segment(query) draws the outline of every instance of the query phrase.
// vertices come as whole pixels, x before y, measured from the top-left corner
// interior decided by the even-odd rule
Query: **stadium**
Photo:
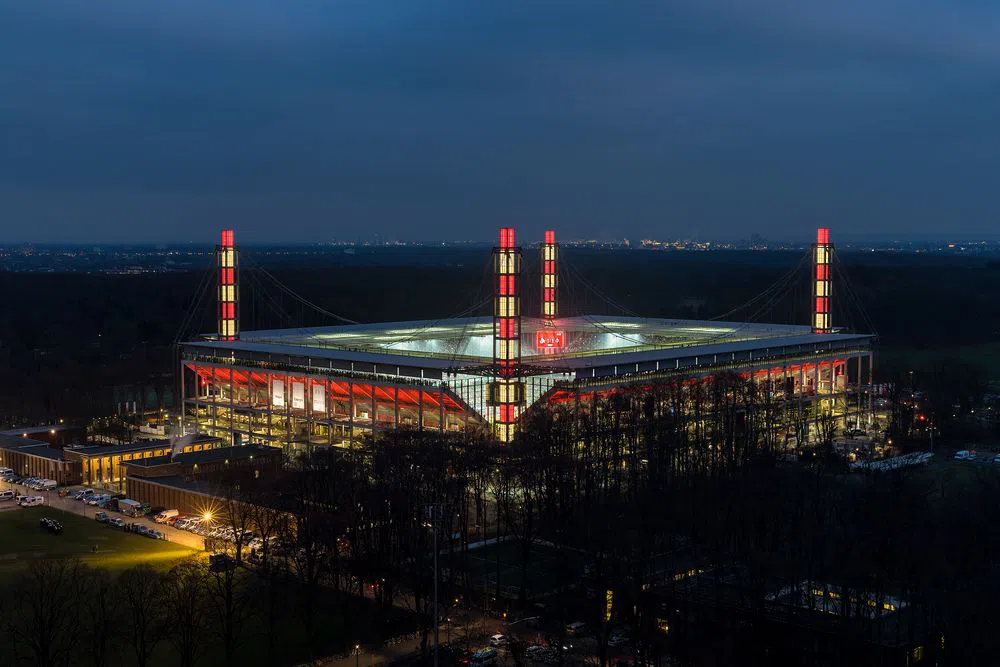
[[[817,439],[820,421],[832,416],[839,426],[862,425],[871,413],[870,394],[873,335],[837,329],[831,324],[831,246],[827,229],[820,229],[812,249],[811,323],[800,325],[592,316],[559,317],[559,248],[551,231],[539,246],[541,270],[537,287],[522,283],[522,249],[515,244],[514,229],[504,228],[493,252],[494,316],[240,332],[238,254],[231,230],[224,230],[217,252],[217,331],[180,344],[180,383],[185,431],[218,437],[233,445],[254,444],[277,446],[289,453],[325,447],[352,447],[364,443],[380,430],[402,427],[450,432],[489,433],[502,442],[511,442],[525,413],[569,402],[579,407],[626,389],[640,391],[663,383],[708,382],[725,372],[753,379],[768,397],[810,416],[806,439]],[[521,312],[521,294],[531,288],[541,291],[541,310],[534,317]]]

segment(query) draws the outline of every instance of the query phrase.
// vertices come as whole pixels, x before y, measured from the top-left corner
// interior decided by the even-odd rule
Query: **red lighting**
[[[508,227],[500,228],[500,248],[505,249],[513,249],[515,246],[515,232],[514,228]]]
[[[224,229],[221,233],[221,243],[216,250],[216,261],[218,269],[218,285],[217,289],[218,305],[218,334],[219,340],[235,340],[238,336],[238,311],[237,302],[238,296],[237,273],[237,251],[234,244],[234,234],[232,229]]]
[[[831,296],[832,290],[831,269],[832,247],[830,243],[830,234],[828,228],[817,228],[817,242],[812,250],[814,267],[813,291],[814,307],[812,318],[812,329],[814,333],[828,333],[832,330],[831,325]]]
[[[518,321],[513,318],[499,318],[498,325],[498,330],[499,338],[504,339],[510,339],[517,338],[519,334],[517,325]]]
[[[555,244],[555,234],[554,230],[548,230],[544,232],[544,242],[547,244]]]
[[[565,347],[565,332],[560,330],[555,330],[547,329],[536,332],[536,349],[560,349]]]
[[[515,282],[515,275],[501,275],[499,278],[499,294],[503,296],[512,296],[516,295]]]

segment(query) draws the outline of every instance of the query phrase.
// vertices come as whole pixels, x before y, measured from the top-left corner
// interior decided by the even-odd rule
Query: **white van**
[[[41,481],[39,485],[39,490],[49,490],[54,489],[58,486],[58,482],[54,480],[46,479]]]
[[[160,524],[165,523],[171,518],[175,517],[179,515],[179,511],[175,509],[168,509],[160,512],[154,517],[154,521]]]
[[[0,501],[13,500],[15,497],[15,492],[12,490],[6,490],[4,491],[0,491]]]
[[[23,507],[29,507],[43,505],[44,503],[44,497],[40,496],[23,496],[20,501],[20,505]]]
[[[5,475],[10,475],[14,473],[13,469],[12,469],[8,467],[0,467],[0,476]]]

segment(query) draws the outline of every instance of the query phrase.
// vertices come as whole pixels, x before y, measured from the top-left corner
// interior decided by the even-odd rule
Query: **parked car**
[[[954,460],[969,460],[975,458],[974,453],[967,450],[958,450],[954,456]]]
[[[19,503],[22,507],[28,507],[39,506],[44,504],[44,497],[40,496],[24,496],[20,498]]]
[[[178,515],[168,519],[166,523],[170,526],[175,527],[178,522],[186,520],[188,518],[184,515]]]
[[[584,634],[586,631],[586,624],[581,621],[578,621],[567,624],[565,628],[567,635],[572,636],[578,636]]]
[[[13,500],[15,497],[15,492],[12,490],[5,490],[0,492],[0,501]]]
[[[109,521],[109,516],[106,512],[102,511],[95,514],[95,520],[99,522],[105,523]]]
[[[184,529],[190,531],[197,526],[203,521],[203,517],[192,517],[187,520],[185,524]]]
[[[179,511],[175,509],[168,509],[160,512],[154,516],[154,522],[162,524],[167,523],[170,518],[174,517],[179,516]]]
[[[608,641],[608,646],[615,648],[625,645],[629,643],[629,638],[622,634],[612,634]]]
[[[153,539],[165,540],[166,538],[165,534],[162,531],[154,529],[149,529],[145,535]]]
[[[473,667],[488,667],[497,664],[498,654],[496,648],[492,647],[487,648],[484,648],[472,654],[469,664]]]
[[[116,527],[123,528],[127,523],[120,517],[112,517],[108,519],[107,523]]]

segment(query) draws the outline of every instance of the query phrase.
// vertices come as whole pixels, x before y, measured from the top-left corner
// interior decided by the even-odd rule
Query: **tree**
[[[142,564],[126,570],[119,578],[119,586],[124,615],[123,627],[127,638],[131,643],[138,667],[145,667],[157,645],[164,636],[165,620],[165,583],[163,575],[154,570],[148,565]]]
[[[118,628],[122,619],[121,596],[116,582],[106,570],[87,568],[80,579],[83,589],[83,597],[86,601],[86,613],[78,616],[87,640],[83,642],[89,658],[88,663],[94,667],[103,667],[108,664],[118,662],[111,658],[117,647]]]
[[[68,665],[83,636],[78,614],[84,603],[81,583],[87,575],[87,568],[77,560],[55,559],[39,559],[31,562],[23,576],[19,577],[6,594],[7,604],[2,622],[10,640],[14,659],[26,660],[29,664],[39,667],[58,667]]]
[[[246,571],[230,560],[226,566],[213,570],[207,578],[209,583],[209,595],[208,608],[215,621],[215,626],[224,649],[225,664],[230,667],[236,664],[236,651],[242,636],[243,625],[249,613],[249,598],[247,594],[247,580]]]
[[[205,626],[208,620],[208,596],[209,578],[204,564],[190,558],[171,569],[165,584],[164,600],[166,623],[165,627],[167,639],[175,650],[181,667],[193,667],[204,646]]]

